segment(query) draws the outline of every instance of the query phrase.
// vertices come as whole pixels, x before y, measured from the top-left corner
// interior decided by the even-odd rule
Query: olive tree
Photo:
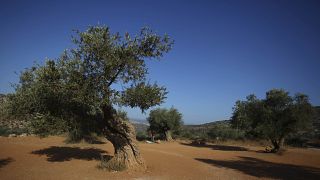
[[[146,60],[158,60],[171,49],[173,42],[167,35],[159,36],[148,28],[143,28],[135,37],[126,32],[123,37],[118,33],[112,33],[107,26],[91,26],[85,31],[77,31],[73,38],[74,48],[67,50],[56,60],[47,60],[44,65],[36,65],[22,72],[20,78],[20,82],[16,87],[16,92],[11,98],[11,111],[15,114],[27,118],[37,134],[47,134],[53,131],[66,131],[73,135],[78,136],[92,132],[97,132],[106,137],[113,145],[115,150],[113,158],[107,162],[106,167],[116,166],[121,168],[145,167],[137,145],[134,127],[125,119],[123,113],[115,111],[115,106],[139,107],[143,111],[153,106],[160,105],[166,97],[167,92],[165,87],[150,83],[147,78],[148,70],[146,66]]]
[[[174,108],[167,109],[163,108],[156,108],[158,109],[151,110],[148,118],[147,119],[150,125],[150,130],[154,132],[159,133],[164,136],[167,141],[171,141],[172,139],[172,131],[179,131],[183,123],[182,118],[182,114],[178,112],[178,110]]]
[[[280,150],[286,137],[290,134],[295,133],[300,130],[307,128],[310,124],[313,112],[308,96],[299,93],[294,96],[289,96],[289,92],[281,89],[272,89],[266,93],[266,99],[259,99],[253,95],[248,96],[246,101],[237,101],[233,111],[232,122],[233,126],[239,128],[246,130],[248,132],[254,132],[263,137],[271,141],[273,148],[270,152],[276,152]]]

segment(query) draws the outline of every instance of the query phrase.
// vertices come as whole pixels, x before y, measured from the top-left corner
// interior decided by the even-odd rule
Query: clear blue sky
[[[283,88],[293,93],[302,92],[309,95],[314,106],[320,104],[320,1],[265,0],[261,1],[234,0],[208,1],[129,1],[23,1],[3,0],[0,6],[0,93],[13,92],[9,82],[16,83],[19,77],[14,73],[32,65],[34,61],[43,62],[46,57],[57,58],[63,50],[72,46],[70,39],[73,29],[85,29],[87,25],[106,24],[114,31],[135,33],[143,26],[147,25],[161,34],[168,33],[175,41],[174,49],[159,62],[149,63],[151,80],[166,86],[169,91],[167,102],[161,107],[177,107],[183,114],[185,123],[191,124],[227,119],[231,116],[233,106],[236,100],[245,98],[248,94],[253,93],[262,98],[267,90],[274,88]],[[147,114],[142,115],[139,110],[128,110],[129,116],[133,118],[145,118]]]

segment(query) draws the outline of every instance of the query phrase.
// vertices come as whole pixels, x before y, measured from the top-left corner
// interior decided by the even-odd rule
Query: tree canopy
[[[171,134],[172,132],[180,130],[181,127],[183,123],[182,119],[182,115],[177,109],[173,108],[168,109],[162,108],[156,108],[158,109],[151,110],[148,118],[147,119],[150,125],[150,130],[154,132],[158,133],[162,135],[167,139],[165,140],[170,140],[172,139]]]
[[[84,31],[77,31],[73,39],[76,48],[70,50],[66,50],[58,59],[47,59],[44,65],[37,64],[21,72],[20,79],[20,83],[16,85],[16,93],[11,97],[13,100],[12,110],[14,115],[21,115],[33,120],[42,119],[49,116],[54,117],[54,122],[50,122],[50,118],[42,122],[46,124],[50,130],[59,123],[65,127],[74,128],[69,126],[83,126],[90,127],[93,120],[99,118],[102,113],[101,107],[108,105],[113,105],[134,107],[138,107],[143,111],[153,106],[161,104],[165,98],[167,92],[165,87],[159,86],[155,83],[151,84],[147,78],[148,70],[146,67],[145,60],[158,59],[171,49],[173,42],[167,35],[161,37],[148,28],[142,28],[139,34],[133,37],[126,33],[123,37],[118,33],[112,33],[109,27],[105,26],[93,26]],[[42,129],[39,133],[51,132]],[[40,122],[36,122],[35,128],[39,127]]]
[[[310,124],[313,110],[307,95],[298,93],[292,97],[288,92],[282,89],[272,89],[266,93],[266,99],[259,99],[254,95],[249,95],[245,101],[237,101],[235,105],[232,120],[233,127],[246,130],[247,133],[254,133],[259,136],[270,140],[274,146],[272,150],[275,152],[279,150],[286,136],[299,130],[307,128]]]
[[[77,31],[73,38],[74,48],[64,51],[58,59],[47,59],[44,64],[37,64],[21,72],[20,81],[16,86],[16,91],[8,97],[9,101],[8,109],[11,115],[16,116],[29,122],[32,132],[41,135],[55,134],[64,132],[68,132],[71,139],[78,140],[93,132],[105,135],[107,139],[111,141],[115,148],[115,156],[111,162],[117,167],[131,167],[137,164],[143,164],[135,141],[135,132],[133,126],[127,121],[123,112],[117,112],[113,107],[118,106],[139,107],[143,112],[153,106],[159,105],[165,100],[167,92],[166,88],[150,81],[147,77],[148,71],[146,61],[159,59],[172,48],[173,40],[167,35],[162,36],[158,35],[149,28],[142,28],[138,34],[133,36],[126,32],[122,37],[119,33],[112,33],[108,26],[90,26],[86,31]]]

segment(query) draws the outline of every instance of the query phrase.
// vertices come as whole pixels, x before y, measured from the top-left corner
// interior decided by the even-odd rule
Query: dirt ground
[[[148,166],[146,172],[110,172],[97,169],[101,156],[100,154],[113,155],[113,148],[111,143],[106,141],[94,144],[65,144],[62,137],[50,137],[41,139],[37,137],[28,136],[12,138],[0,137],[0,179],[75,179],[79,180],[84,179],[256,179],[260,178],[267,179],[320,179],[320,149],[306,149],[290,148],[282,155],[271,154],[262,152],[263,147],[245,146],[209,145],[199,147],[191,145],[186,142],[178,142],[155,144],[140,143],[142,154]]]

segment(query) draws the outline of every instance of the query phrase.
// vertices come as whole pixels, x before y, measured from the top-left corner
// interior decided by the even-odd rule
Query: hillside
[[[212,127],[225,125],[228,126],[230,125],[230,120],[218,120],[220,121],[216,121],[202,124],[196,125],[184,125],[184,128],[187,129],[208,129]]]
[[[202,124],[196,125],[183,125],[183,129],[188,130],[197,130],[208,129],[219,126],[230,126],[230,120],[219,120],[221,121],[216,121]],[[137,132],[146,131],[148,131],[147,130],[149,126],[148,122],[144,120],[134,119],[130,119],[131,123],[135,126]]]
[[[137,134],[139,132],[146,132],[149,126],[148,122],[144,120],[138,119],[130,119],[130,121],[134,126],[136,130]]]

